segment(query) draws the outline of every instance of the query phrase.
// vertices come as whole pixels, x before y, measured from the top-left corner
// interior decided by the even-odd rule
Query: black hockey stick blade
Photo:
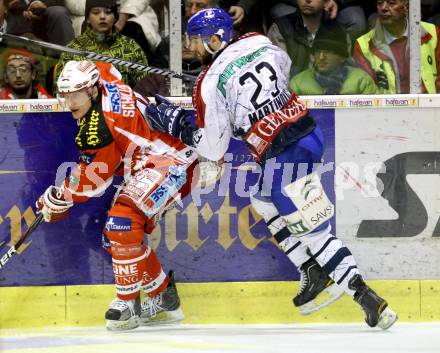
[[[3,268],[13,255],[17,253],[17,251],[20,247],[37,227],[38,227],[43,220],[43,215],[41,212],[28,228],[15,245],[12,246],[0,259],[0,270]]]
[[[84,50],[80,50],[56,44],[30,39],[26,37],[13,35],[0,32],[0,41],[5,41],[8,45],[21,46],[26,48],[31,51],[48,56],[54,56],[54,53],[69,53],[69,54],[82,56],[87,59],[98,61],[102,61],[110,63],[114,65],[121,66],[140,71],[149,73],[153,73],[173,78],[189,81],[195,81],[196,77],[190,75],[177,73],[173,71],[149,66],[144,64],[132,62],[117,58],[104,55],[94,52]]]

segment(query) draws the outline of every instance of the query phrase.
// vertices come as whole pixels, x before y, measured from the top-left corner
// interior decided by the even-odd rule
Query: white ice
[[[440,353],[440,323],[427,323],[415,324],[397,323],[387,331],[373,329],[361,324],[312,324],[266,325],[180,325],[156,327],[142,327],[129,332],[111,333],[100,327],[20,330],[0,330],[0,352],[17,353],[147,353],[155,352],[162,353],[202,352],[213,353],[277,353],[281,352],[296,353]]]

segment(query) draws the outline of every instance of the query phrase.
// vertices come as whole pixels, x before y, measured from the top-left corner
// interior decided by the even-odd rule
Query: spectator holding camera
[[[37,63],[32,54],[25,49],[8,49],[4,55],[4,85],[0,91],[0,99],[31,99],[52,98],[43,87],[36,81],[37,73]]]

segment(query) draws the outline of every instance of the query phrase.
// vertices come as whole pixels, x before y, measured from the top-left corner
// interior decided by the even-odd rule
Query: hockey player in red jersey
[[[117,296],[112,302],[105,315],[108,330],[124,330],[136,328],[140,325],[175,322],[184,319],[172,272],[167,276],[152,248],[144,243],[144,233],[150,234],[164,212],[189,193],[197,160],[196,153],[177,139],[163,133],[150,130],[143,114],[147,102],[135,93],[120,80],[120,74],[111,64],[87,61],[70,61],[65,66],[57,82],[59,99],[70,109],[79,126],[75,141],[80,153],[78,165],[60,187],[50,186],[37,201],[37,211],[43,213],[45,222],[54,222],[66,216],[70,208],[77,202],[83,202],[100,195],[111,184],[114,175],[123,174],[125,179],[114,198],[113,204],[108,213],[103,238],[104,247],[111,253]],[[141,304],[140,295],[142,288],[146,298]]]

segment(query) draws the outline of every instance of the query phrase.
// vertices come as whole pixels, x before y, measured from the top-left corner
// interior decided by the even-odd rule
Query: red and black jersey
[[[75,143],[80,151],[79,162],[76,168],[64,182],[65,198],[71,197],[73,201],[78,202],[86,201],[89,197],[98,196],[111,184],[114,175],[125,169],[125,172],[132,173],[138,156],[149,159],[150,167],[160,167],[162,161],[172,158],[179,164],[179,152],[186,148],[181,141],[161,132],[150,130],[143,115],[148,102],[120,80],[120,73],[110,64],[97,61],[96,65],[100,73],[99,87],[100,93],[98,98],[85,116],[79,120],[79,128],[75,138]]]

